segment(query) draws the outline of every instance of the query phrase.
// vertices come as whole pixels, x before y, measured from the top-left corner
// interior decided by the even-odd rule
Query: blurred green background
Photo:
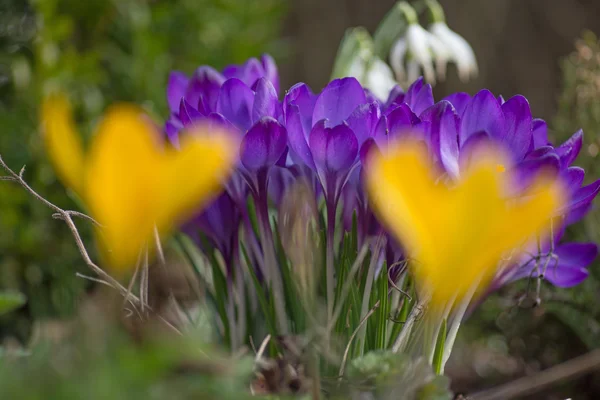
[[[38,103],[44,93],[58,87],[69,90],[84,134],[92,126],[108,103],[134,100],[160,119],[166,115],[165,88],[169,70],[177,69],[190,73],[201,63],[219,68],[269,51],[279,63],[283,89],[298,81],[306,81],[316,89],[326,83],[344,29],[362,24],[372,31],[395,1],[325,0],[0,0],[0,153],[15,170],[27,164],[26,178],[36,190],[53,202],[67,208],[77,207],[55,177],[41,147],[38,130]],[[519,93],[529,97],[535,115],[548,120],[553,138],[561,142],[579,128],[585,129],[585,144],[577,163],[588,171],[588,177],[600,177],[599,157],[600,139],[600,46],[594,33],[589,32],[575,44],[586,28],[600,33],[600,3],[594,0],[539,1],[535,0],[442,0],[450,27],[466,37],[474,47],[480,64],[480,77],[464,86],[451,69],[447,81],[435,88],[437,99],[453,91],[474,91],[485,86],[507,97]],[[455,388],[467,390],[487,386],[548,367],[600,345],[600,264],[592,265],[592,276],[582,286],[568,290],[556,290],[544,285],[542,306],[535,309],[515,309],[516,298],[523,293],[524,285],[514,285],[493,296],[468,321],[449,373],[453,375]],[[51,219],[49,210],[29,197],[22,189],[9,183],[0,183],[0,289],[14,288],[26,293],[29,302],[19,311],[0,317],[0,338],[14,337],[27,342],[35,320],[70,317],[89,283],[75,276],[74,271],[86,273],[65,224]],[[576,240],[600,240],[600,214],[596,209],[591,216],[567,233]],[[600,392],[595,379],[588,377],[563,390],[565,394],[582,393],[591,399]],[[559,391],[532,398],[566,398]],[[90,235],[89,226],[79,221],[83,235]]]

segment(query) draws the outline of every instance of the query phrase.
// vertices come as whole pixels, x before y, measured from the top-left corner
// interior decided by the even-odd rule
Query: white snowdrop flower
[[[397,85],[397,83],[389,66],[385,62],[375,56],[372,60],[364,77],[364,82],[360,82],[371,91],[377,98],[385,101],[393,87]]]
[[[477,76],[478,72],[478,68],[474,52],[469,43],[461,36],[449,28],[446,23],[441,21],[432,23],[429,30],[433,36],[437,38],[448,51],[450,61],[453,61],[457,66],[459,77],[463,82]]]
[[[405,36],[399,39],[392,47],[390,54],[390,63],[395,72],[398,81],[403,82],[411,83],[418,74],[421,68],[426,80],[431,83],[435,83],[436,79],[436,71],[442,80],[445,76],[446,63],[449,57],[449,52],[441,41],[417,23],[410,23],[407,29]],[[407,68],[404,67],[405,63]]]

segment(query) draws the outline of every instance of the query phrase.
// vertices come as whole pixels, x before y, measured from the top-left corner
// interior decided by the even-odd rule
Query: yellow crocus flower
[[[458,181],[449,186],[432,164],[424,147],[415,141],[394,144],[385,153],[375,152],[370,155],[366,168],[366,182],[369,198],[378,217],[404,246],[412,262],[412,269],[421,295],[431,297],[432,306],[444,307],[454,300],[459,301],[475,289],[482,288],[491,280],[505,257],[517,255],[519,249],[536,235],[547,234],[551,217],[564,201],[560,185],[542,173],[526,192],[516,197],[507,196],[511,181],[510,172],[498,167],[508,165],[502,152],[488,146],[473,153],[469,166]]]
[[[152,247],[155,225],[161,236],[165,236],[217,193],[234,166],[236,142],[224,132],[206,132],[201,128],[197,128],[198,132],[189,132],[181,143],[179,151],[162,146],[157,130],[139,108],[131,105],[117,105],[109,109],[99,125],[92,139],[89,151],[85,151],[72,118],[69,102],[64,96],[54,95],[45,100],[42,110],[42,124],[44,140],[49,156],[61,181],[80,196],[92,217],[102,225],[96,233],[104,261],[113,269],[123,271],[133,267],[144,246]]]

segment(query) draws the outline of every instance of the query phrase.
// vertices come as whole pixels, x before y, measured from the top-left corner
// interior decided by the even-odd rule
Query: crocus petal
[[[327,173],[337,173],[349,170],[353,164],[357,156],[358,150],[358,142],[352,130],[346,124],[338,125],[332,128],[327,128],[324,120],[318,122],[313,128],[310,135],[309,143],[316,166],[320,169]]]
[[[181,122],[184,126],[188,126],[194,122],[202,119],[203,115],[199,111],[194,108],[182,97],[179,109],[179,118]]]
[[[219,95],[217,105],[217,112],[221,114],[243,132],[247,131],[251,125],[251,118],[254,99],[254,92],[245,84],[240,80],[236,78],[230,78],[222,86]]]
[[[555,286],[560,287],[571,287],[577,285],[585,280],[589,274],[587,267],[596,257],[598,253],[598,249],[596,245],[592,243],[567,243],[559,246],[554,252],[558,257],[557,263],[549,260],[547,269],[545,273],[544,277]],[[545,258],[541,262],[546,262]]]
[[[547,126],[546,122],[540,119],[534,119],[532,122],[532,128],[533,148],[536,149],[543,146],[547,146],[549,143],[547,135]]]
[[[172,113],[178,111],[181,99],[185,96],[186,90],[188,85],[189,79],[183,72],[178,71],[174,71],[170,73],[167,85],[167,99],[169,107]]]
[[[574,134],[564,143],[557,148],[556,151],[560,158],[562,167],[565,168],[571,165],[578,155],[581,149],[583,141],[583,131],[579,130]]]
[[[394,105],[398,105],[403,103],[404,101],[405,94],[402,88],[398,85],[395,85],[390,92],[387,100],[384,107],[386,109]]]
[[[278,94],[280,90],[279,77],[278,72],[276,64],[274,60],[271,56],[267,54],[263,54],[261,57],[261,62],[264,70],[265,76],[272,84],[276,92]]]
[[[161,155],[160,164],[149,168],[159,177],[158,186],[157,203],[153,218],[159,232],[163,235],[170,233],[175,227],[191,217],[196,211],[209,203],[221,190],[225,181],[231,172],[236,160],[237,142],[225,131],[216,131],[212,128],[210,132],[204,127],[196,127],[181,139],[180,150],[168,149]],[[156,171],[159,166],[161,171]]]
[[[450,188],[437,183],[438,173],[430,162],[426,149],[417,144],[404,142],[382,153],[377,153],[367,162],[366,181],[370,201],[379,217],[403,245],[410,257],[416,260],[413,271],[420,291],[431,295],[431,305],[444,309],[452,301],[459,299],[471,289],[486,285],[496,272],[497,265],[506,252],[516,248],[529,237],[548,230],[548,221],[562,201],[560,188],[549,180],[542,177],[526,195],[517,202],[507,199],[503,190],[507,185],[507,174],[498,173],[496,166],[505,162],[505,156],[490,147],[479,153],[458,184]],[[453,266],[448,268],[449,261]]]
[[[66,187],[70,188],[81,196],[84,159],[84,153],[82,141],[76,130],[72,117],[72,110],[67,98],[61,95],[54,95],[45,99],[42,108],[42,130],[45,146],[51,161],[56,171],[58,177]]]
[[[502,142],[507,144],[515,161],[520,161],[526,154],[530,147],[532,139],[532,134],[531,130],[532,120],[531,112],[529,104],[526,98],[519,95],[511,98],[502,105],[501,108],[504,114],[505,124],[505,131]]]
[[[538,175],[543,172],[549,176],[554,176],[558,175],[560,168],[560,161],[558,157],[555,153],[547,153],[542,156],[534,159],[528,159],[518,164],[515,168],[515,177],[516,175],[515,189],[519,191],[529,187],[535,180]]]
[[[561,173],[561,178],[563,181],[568,192],[574,194],[580,187],[583,182],[585,173],[583,169],[579,167],[569,167]]]
[[[396,138],[399,135],[409,130],[419,122],[419,120],[407,104],[401,104],[388,113],[387,117],[388,125],[388,130],[390,137]]]
[[[434,100],[432,92],[432,88],[430,84],[425,84],[425,83],[422,77],[414,82],[409,88],[404,99],[404,102],[409,105],[412,111],[418,116],[426,109],[434,104]]]
[[[294,160],[298,163],[303,163],[313,170],[315,170],[315,166],[310,148],[309,147],[307,138],[308,134],[305,136],[303,124],[303,119],[299,107],[293,104],[287,107],[286,118],[286,124],[288,135],[289,144],[293,159],[294,158],[299,158],[299,160]]]
[[[219,72],[208,66],[202,66],[197,69],[189,82],[185,95],[186,100],[192,105],[197,106],[201,97],[203,97],[203,101],[209,109],[208,111],[215,111],[220,89],[225,80],[225,79]]]
[[[379,104],[375,103],[366,103],[368,104],[363,104],[356,108],[349,117],[347,121],[349,126],[355,134],[360,146],[367,138],[371,137],[381,115]]]
[[[481,131],[471,135],[467,141],[461,145],[460,149],[459,158],[459,167],[460,171],[464,171],[468,169],[471,164],[472,159],[476,156],[479,150],[483,148],[484,149],[488,147],[492,141],[488,133],[483,131]]]
[[[458,116],[461,118],[465,110],[471,99],[471,97],[469,94],[462,92],[459,92],[452,94],[443,99],[451,103],[454,107]]]
[[[261,78],[256,82],[255,95],[252,112],[252,121],[255,122],[264,117],[269,117],[276,118],[278,113],[277,108],[279,105],[276,91],[272,83],[265,78]]]
[[[328,84],[318,97],[315,104],[312,119],[313,125],[322,120],[327,119],[328,126],[335,126],[340,124],[347,119],[350,115],[357,107],[366,102],[366,97],[363,89],[359,82],[354,78],[343,78],[334,80]]]
[[[478,132],[483,131],[487,132],[491,138],[502,141],[504,134],[504,116],[500,105],[497,100],[491,92],[487,90],[482,90],[471,99],[465,110],[461,120],[460,141],[461,147],[468,140],[470,136]]]
[[[315,104],[317,97],[312,92],[309,86],[303,83],[299,83],[291,87],[283,100],[283,107],[284,117],[287,118],[287,111],[289,107],[294,106],[298,108],[295,111],[300,119],[304,137],[308,140],[308,137],[312,128],[312,117]]]
[[[286,129],[274,119],[270,117],[263,117],[250,129],[244,137],[240,149],[240,156],[242,164],[250,171],[256,171],[262,168],[273,166],[281,157],[286,148],[287,142],[287,138]]]
[[[458,122],[458,118],[455,113],[454,107],[447,101],[441,101],[421,114],[421,119],[428,123],[426,129],[431,152],[440,160],[445,169],[451,177],[456,178],[459,174]]]
[[[590,184],[578,189],[572,196],[569,202],[562,210],[564,212],[569,212],[565,223],[570,224],[578,221],[590,211],[593,199],[597,196],[600,190],[600,179]]]
[[[131,268],[134,264],[142,247],[153,232],[155,212],[160,193],[156,183],[156,175],[162,173],[161,166],[156,147],[158,139],[147,122],[143,120],[141,110],[126,106],[110,109],[102,121],[91,145],[88,166],[86,170],[84,198],[92,216],[104,226],[98,235],[104,259],[114,268],[120,270]]]

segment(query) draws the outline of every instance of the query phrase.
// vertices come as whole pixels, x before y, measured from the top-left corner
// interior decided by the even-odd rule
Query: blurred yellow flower
[[[140,252],[147,245],[152,248],[155,225],[161,236],[165,236],[217,193],[234,166],[236,144],[232,138],[224,132],[207,132],[200,128],[195,132],[189,132],[181,143],[179,151],[161,145],[159,134],[141,110],[131,105],[113,106],[105,115],[93,137],[89,151],[85,152],[73,121],[68,100],[64,96],[54,95],[45,100],[42,110],[42,125],[45,144],[50,158],[61,181],[81,197],[90,213],[103,227],[97,229],[97,236],[104,260],[112,269],[125,270],[133,267]]]
[[[366,170],[366,184],[370,200],[379,218],[400,241],[413,261],[411,265],[422,296],[431,296],[431,305],[443,307],[453,300],[460,301],[468,292],[486,287],[504,258],[517,255],[519,249],[535,235],[547,234],[551,217],[564,201],[560,185],[542,173],[526,191],[517,197],[507,196],[511,179],[510,172],[497,168],[508,164],[499,150],[487,147],[474,152],[469,167],[455,185],[449,188],[429,160],[426,149],[416,142],[403,142],[390,147],[385,153],[375,152],[369,157]]]

